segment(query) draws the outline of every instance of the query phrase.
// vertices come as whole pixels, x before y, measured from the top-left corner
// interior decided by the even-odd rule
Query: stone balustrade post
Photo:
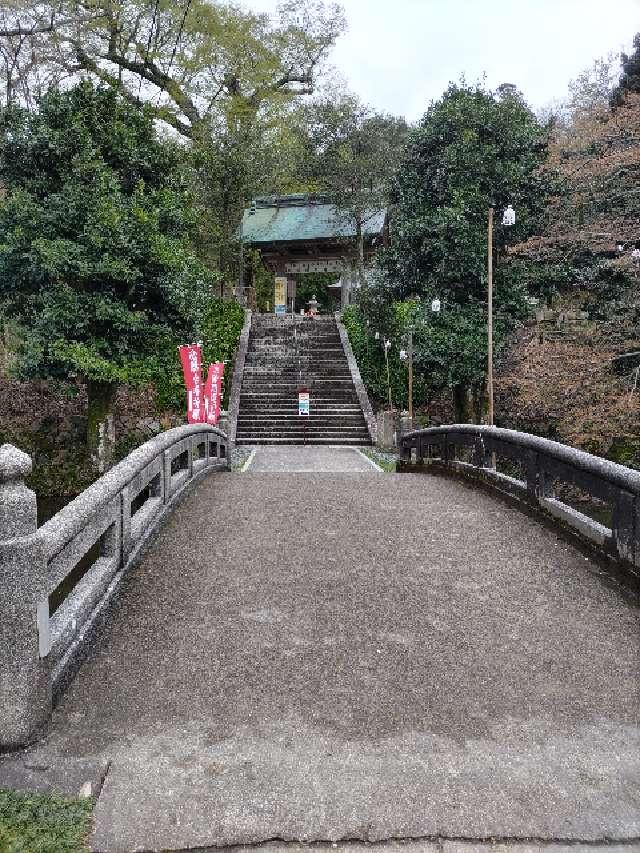
[[[486,445],[482,434],[479,434],[474,441],[473,447],[472,464],[479,468],[489,469],[492,468],[492,454]]]
[[[44,631],[48,630],[47,560],[43,543],[37,535],[37,512],[36,495],[24,484],[24,479],[31,471],[32,464],[29,456],[12,445],[5,444],[0,447],[0,749],[12,749],[27,743],[41,724],[47,719],[51,709],[51,690],[47,662],[38,627],[39,615]]]

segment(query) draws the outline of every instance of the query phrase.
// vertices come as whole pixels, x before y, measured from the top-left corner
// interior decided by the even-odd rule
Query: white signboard
[[[309,416],[310,406],[310,396],[308,391],[299,391],[299,416]]]

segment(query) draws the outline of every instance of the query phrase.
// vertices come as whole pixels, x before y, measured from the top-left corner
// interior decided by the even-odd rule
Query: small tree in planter
[[[37,113],[11,107],[0,113],[0,181],[5,191],[0,203],[0,308],[20,325],[22,338],[16,368],[20,377],[64,381],[85,380],[88,394],[87,445],[96,469],[102,472],[109,463],[113,445],[112,408],[117,385],[122,382],[143,382],[154,378],[162,350],[193,334],[210,275],[192,254],[187,235],[192,225],[188,197],[177,179],[179,149],[158,141],[150,115],[107,90],[84,83],[67,92],[50,91],[41,101]]]

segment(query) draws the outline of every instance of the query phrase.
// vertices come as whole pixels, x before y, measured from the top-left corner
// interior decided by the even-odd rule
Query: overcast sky
[[[486,75],[488,87],[495,88],[502,82],[515,83],[533,108],[537,109],[566,94],[568,82],[598,58],[630,46],[634,34],[640,30],[640,0],[342,0],[349,26],[348,32],[340,39],[333,53],[332,62],[353,90],[367,103],[377,109],[401,115],[412,121],[421,117],[431,100],[439,97],[449,82],[459,80],[462,74],[472,83]],[[244,0],[244,5],[256,11],[274,11],[279,0]]]

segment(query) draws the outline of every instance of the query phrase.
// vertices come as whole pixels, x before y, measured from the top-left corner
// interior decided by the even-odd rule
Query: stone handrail
[[[358,399],[367,427],[372,444],[376,445],[377,435],[377,422],[355,357],[349,339],[348,334],[342,320],[341,312],[336,312],[335,315],[336,324],[343,349],[345,353]]]
[[[431,464],[476,477],[550,514],[621,562],[635,576],[640,568],[640,472],[551,440],[525,433],[483,425],[455,424],[408,432],[400,440],[400,470],[407,470],[427,464]],[[611,528],[598,522],[554,496],[554,484],[556,480],[574,486],[608,505],[612,516]],[[519,464],[524,474],[522,479],[501,473],[495,468],[495,459],[502,457]],[[459,459],[462,450],[469,458]]]
[[[84,491],[38,529],[35,495],[22,481],[31,471],[31,457],[10,445],[1,446],[0,455],[0,748],[13,748],[29,741],[51,711],[52,703],[76,671],[91,640],[107,618],[123,580],[188,487],[213,470],[228,468],[229,448],[227,436],[217,428],[201,424],[171,429],[146,442]],[[63,583],[67,587],[63,602],[50,614],[49,598]],[[83,573],[75,571],[83,559]]]

